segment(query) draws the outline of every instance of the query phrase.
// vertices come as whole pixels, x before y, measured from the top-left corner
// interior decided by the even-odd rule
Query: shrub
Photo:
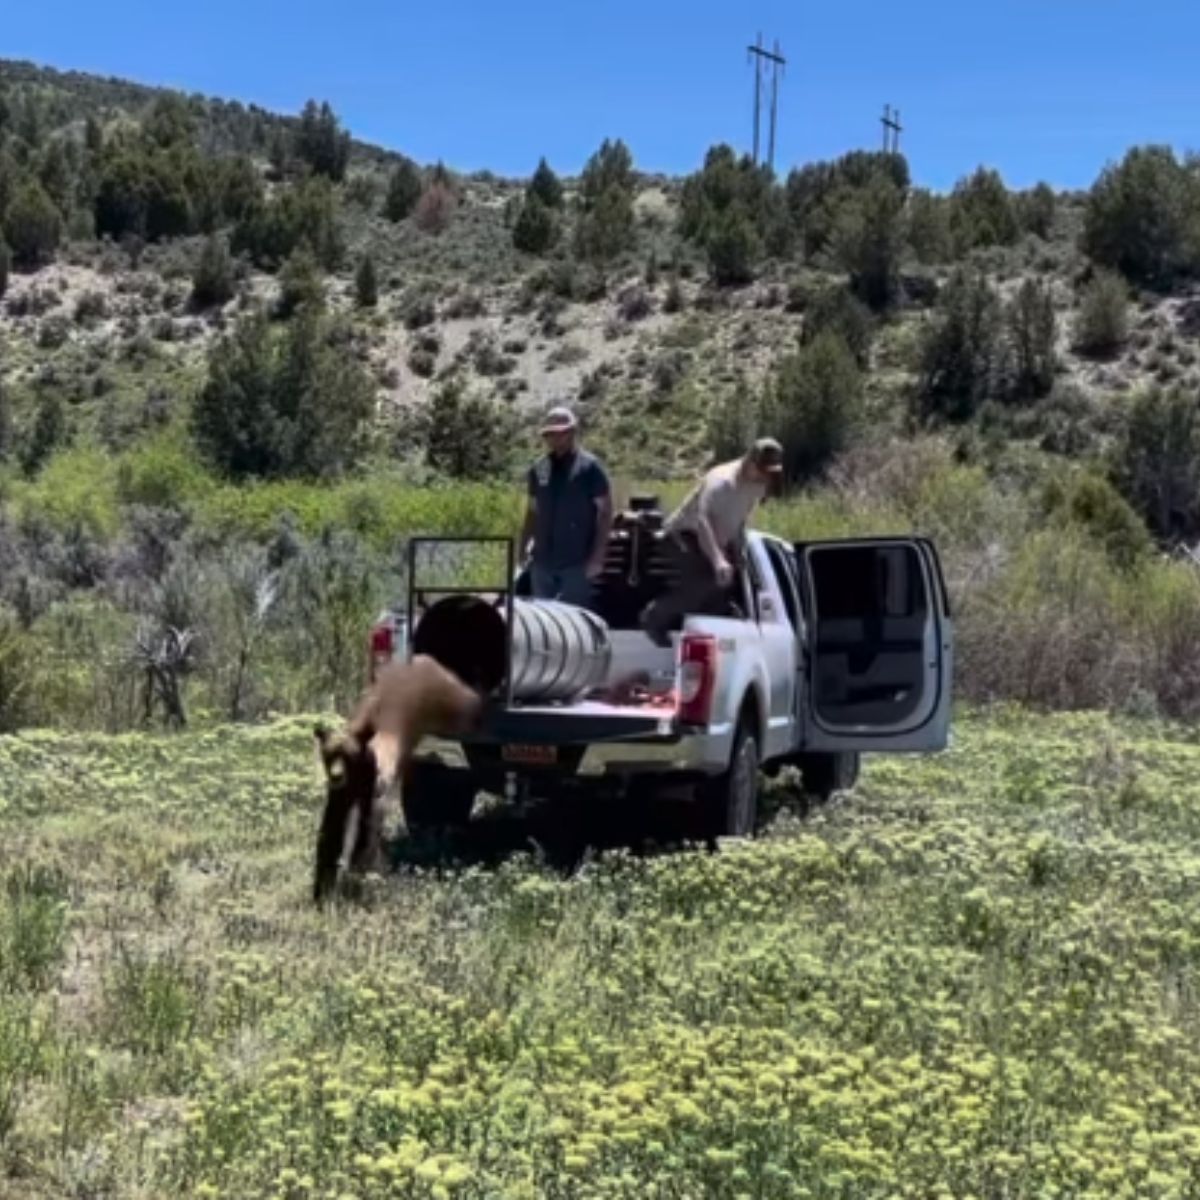
[[[653,304],[650,294],[641,285],[631,285],[621,291],[617,299],[617,309],[622,319],[628,322],[635,322],[643,319],[650,315],[653,310]]]
[[[1028,277],[1009,303],[1006,313],[1006,321],[1013,358],[1013,386],[1016,397],[1021,399],[1041,397],[1049,392],[1053,384],[1056,362],[1056,345],[1057,323],[1051,290],[1046,284]]]
[[[1152,531],[1161,538],[1195,537],[1200,530],[1200,405],[1194,392],[1178,387],[1167,390],[1152,386],[1138,394],[1128,408],[1126,420],[1114,450],[1114,474],[1121,492],[1144,518]]]
[[[425,233],[437,236],[447,228],[452,217],[457,203],[454,194],[446,184],[434,181],[424,190],[416,206],[414,220],[417,226]]]
[[[372,257],[368,254],[364,254],[360,260],[355,278],[355,291],[356,301],[360,308],[374,308],[378,301],[378,291],[376,274]]]
[[[1074,345],[1078,352],[1098,358],[1112,357],[1122,349],[1128,335],[1128,289],[1120,276],[1110,271],[1099,271],[1084,292],[1074,329]]]
[[[193,273],[190,301],[193,307],[200,309],[224,304],[234,296],[233,265],[224,241],[216,235],[211,235],[205,242]]]
[[[285,320],[303,307],[320,308],[324,306],[324,285],[318,263],[307,243],[301,243],[289,258],[279,275],[279,294],[276,306],[276,314]]]
[[[436,318],[436,309],[433,294],[426,289],[414,287],[408,291],[401,303],[401,312],[405,326],[410,330],[416,330],[432,324]]]
[[[800,345],[808,345],[822,334],[828,332],[837,334],[847,346],[860,369],[866,369],[869,364],[871,346],[874,333],[874,322],[868,309],[842,284],[822,288],[811,296],[805,294],[805,312],[800,337]]]
[[[1043,513],[1053,521],[1061,521],[1086,531],[1103,549],[1115,566],[1128,570],[1145,561],[1153,547],[1148,530],[1136,511],[1106,479],[1090,471],[1074,473],[1066,482],[1056,475],[1048,482],[1042,496]]]
[[[764,396],[754,391],[741,381],[737,387],[721,396],[710,410],[706,428],[706,443],[714,458],[720,461],[729,461],[744,454],[755,438],[767,432],[768,413],[764,411]]]
[[[859,418],[861,378],[850,351],[840,336],[828,331],[780,363],[766,388],[765,423],[775,431],[784,448],[786,477],[793,482],[804,482],[820,475],[835,455],[844,449]]]
[[[558,225],[551,209],[545,205],[537,195],[531,192],[525,199],[513,227],[512,240],[515,248],[525,253],[542,254],[554,244],[558,236]]]
[[[4,296],[7,289],[12,259],[11,252],[3,237],[0,237],[0,299]]]
[[[0,381],[0,467],[8,462],[14,452],[14,432],[12,403],[10,394],[7,388]]]
[[[29,179],[17,188],[4,215],[4,236],[11,253],[13,263],[20,268],[35,269],[50,261],[58,245],[62,229],[61,216],[37,180]]]
[[[61,399],[56,391],[50,391],[43,395],[38,404],[33,425],[22,451],[22,468],[27,475],[34,475],[66,440],[67,434],[66,414]]]
[[[30,681],[34,673],[33,646],[14,614],[0,606],[0,734],[15,732],[24,724],[28,710]],[[0,1132],[4,1128],[0,1122]]]
[[[58,348],[65,344],[69,338],[70,334],[69,326],[66,318],[58,313],[43,318],[38,327],[37,344],[39,348],[52,349]]]
[[[410,351],[408,359],[408,364],[413,373],[422,378],[432,378],[436,370],[437,355],[422,348],[415,348]]]
[[[105,318],[109,312],[106,297],[102,292],[91,290],[84,293],[77,298],[74,308],[73,316],[76,323],[83,325],[89,325]]]
[[[341,264],[343,248],[338,228],[335,196],[329,181],[323,178],[311,178],[297,187],[281,190],[269,203],[257,205],[238,222],[232,234],[231,248],[234,253],[247,253],[258,266],[275,271],[304,241],[326,270],[335,270]]]
[[[1099,264],[1121,271],[1129,279],[1152,286],[1165,287],[1181,276],[1194,275],[1200,268],[1200,181],[1194,169],[1178,162],[1172,150],[1165,146],[1131,147],[1120,164],[1105,167],[1089,194],[1081,240],[1082,249]]]
[[[953,420],[968,420],[992,391],[999,343],[1000,309],[998,297],[984,276],[979,273],[969,274],[960,269],[953,276],[940,296],[936,312],[924,331],[921,343],[919,404],[923,415],[937,415]]]
[[[406,157],[402,157],[390,176],[383,211],[385,217],[392,222],[398,222],[409,216],[415,208],[422,192],[422,181],[420,172],[416,164]]]
[[[429,405],[425,443],[426,455],[433,468],[456,479],[481,479],[502,474],[509,464],[509,456],[515,433],[513,421],[508,411],[477,393],[468,391],[461,378],[453,378],[434,391]]]

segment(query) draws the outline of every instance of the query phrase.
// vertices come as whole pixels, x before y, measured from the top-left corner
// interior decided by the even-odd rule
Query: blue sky
[[[777,37],[789,63],[780,87],[776,168],[880,144],[883,104],[899,106],[906,129],[902,144],[917,182],[943,190],[981,162],[999,169],[1012,187],[1045,179],[1059,187],[1088,187],[1106,161],[1118,159],[1129,145],[1150,141],[1200,148],[1200,4],[1195,0],[908,0],[906,4],[871,2],[601,0],[591,3],[376,0],[208,0],[204,2],[1,0],[0,55],[180,88],[295,112],[309,96],[328,99],[356,136],[460,169],[526,175],[543,152],[557,170],[575,173],[604,136],[623,137],[641,168],[676,173],[696,168],[709,144],[722,140],[750,149],[753,78],[745,47],[761,31],[768,45]]]

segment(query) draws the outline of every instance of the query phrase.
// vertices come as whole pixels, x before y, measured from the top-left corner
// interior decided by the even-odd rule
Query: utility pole
[[[760,31],[756,44],[747,47],[752,59],[755,75],[754,98],[753,161],[757,165],[759,158],[759,141],[762,71],[764,62],[770,62],[772,66],[771,95],[771,104],[768,159],[769,164],[773,169],[777,105],[778,76],[780,67],[786,65],[786,61],[780,52],[777,38],[772,52],[762,46],[762,35]]]
[[[899,153],[900,137],[903,128],[900,123],[900,113],[898,109],[893,113],[889,103],[885,108],[881,123],[883,127],[883,153]]]
[[[781,55],[778,39],[774,40],[774,56],[773,65],[768,160],[772,172],[774,163],[777,99],[778,76],[780,67],[785,61]]]

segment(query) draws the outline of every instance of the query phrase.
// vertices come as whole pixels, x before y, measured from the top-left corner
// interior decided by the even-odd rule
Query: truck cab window
[[[765,545],[769,561],[783,599],[788,618],[794,630],[799,634],[802,628],[798,595],[793,577],[784,558],[782,549],[775,543],[768,541]]]

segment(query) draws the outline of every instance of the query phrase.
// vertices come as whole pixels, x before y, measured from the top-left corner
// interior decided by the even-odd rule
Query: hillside
[[[317,642],[332,636],[342,656],[396,581],[398,544],[413,531],[514,532],[537,412],[554,402],[573,402],[623,494],[649,484],[670,498],[704,464],[768,430],[786,444],[789,493],[762,518],[797,535],[914,528],[938,537],[964,625],[963,692],[1052,704],[1148,704],[1180,716],[1200,706],[1200,658],[1182,633],[1199,607],[1190,568],[1163,557],[1200,537],[1200,295],[1200,178],[1195,161],[1143,146],[1103,169],[1089,193],[1010,192],[995,172],[969,163],[949,196],[923,189],[903,157],[860,151],[771,174],[718,146],[684,179],[643,174],[618,136],[604,142],[572,179],[534,162],[526,180],[467,175],[357,142],[323,102],[294,115],[17,63],[0,68],[0,538],[0,725],[86,720],[121,729],[153,709],[132,679],[113,690],[86,663],[128,664],[174,626],[205,630],[203,658],[183,664],[203,714],[252,715],[348,695],[353,671]],[[261,622],[266,656],[247,693],[238,663],[248,620]],[[28,682],[37,663],[54,663],[64,680]],[[253,598],[270,585],[274,609],[259,614]],[[1001,670],[992,648],[998,636],[1012,641]]]

